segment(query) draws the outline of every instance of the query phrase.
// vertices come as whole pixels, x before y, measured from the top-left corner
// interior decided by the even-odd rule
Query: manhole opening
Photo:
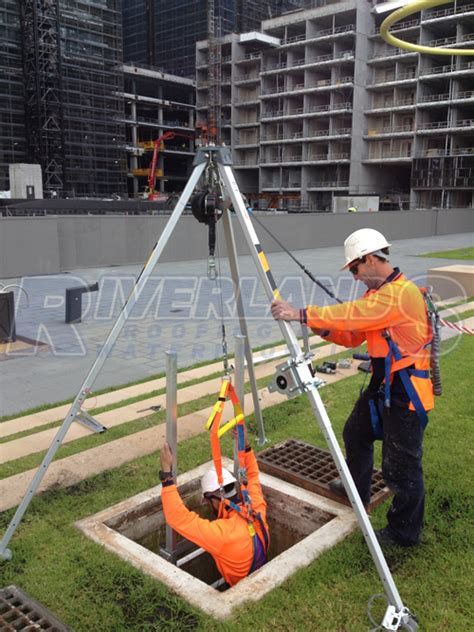
[[[350,505],[349,499],[332,493],[329,483],[339,477],[335,463],[329,451],[295,439],[289,439],[284,442],[271,447],[261,452],[256,457],[261,470],[298,486],[346,505]],[[380,470],[373,470],[371,498],[369,508],[371,509],[378,505],[390,496],[391,492],[386,486]]]
[[[269,486],[261,485],[267,504],[267,520],[270,532],[271,544],[268,562],[278,556],[333,519],[335,515],[316,507],[297,500],[291,496]],[[166,526],[162,508],[161,499],[157,498],[156,503],[145,510],[138,508],[135,512],[131,512],[123,519],[118,521],[112,520],[105,524],[154,553],[159,555],[166,542]],[[221,591],[226,589],[219,586],[220,574],[211,555],[205,552],[200,553],[194,543],[187,541],[177,534],[177,565],[183,571]],[[180,494],[186,506],[197,513],[203,518],[210,519],[214,518],[208,506],[201,504],[200,480],[198,479],[179,487]]]
[[[38,632],[71,632],[70,628],[61,622],[46,608],[34,600],[14,585],[0,589],[0,630],[3,632],[15,632],[24,630],[27,631],[34,630]]]
[[[165,523],[161,503],[161,486],[153,487],[102,511],[79,521],[75,524],[85,535],[164,584],[195,606],[219,620],[229,618],[235,609],[247,601],[256,601],[281,584],[299,569],[310,564],[324,552],[340,542],[357,528],[357,521],[351,508],[262,472],[261,481],[268,507],[268,518],[272,542],[270,561],[254,573],[224,592],[218,592],[213,584],[212,565],[204,558],[184,570],[154,552],[161,541]],[[181,495],[190,509],[198,509],[200,500],[200,479],[210,466],[209,462],[178,476],[178,487]],[[178,551],[178,561],[187,554],[191,558],[194,545],[183,540],[178,544],[188,549]],[[223,457],[223,465],[231,470],[233,462]],[[198,576],[202,571],[206,575],[202,580]]]

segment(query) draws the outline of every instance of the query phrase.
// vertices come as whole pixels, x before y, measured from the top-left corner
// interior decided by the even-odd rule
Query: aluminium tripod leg
[[[132,310],[139,298],[145,284],[157,263],[174,229],[206,166],[206,161],[196,165],[158,241],[155,245],[132,290],[93,365],[86,377],[78,393],[31,483],[7,529],[0,543],[0,560],[11,559],[11,552],[7,547],[54,457],[71,425],[75,419],[95,380],[112,349]]]
[[[409,610],[404,606],[392,576],[352,478],[323,403],[308,365],[304,358],[294,331],[290,324],[284,321],[278,321],[294,362],[295,369],[311,404],[313,411],[326,440],[367,544],[383,585],[389,604],[382,623],[386,630],[397,630],[401,627],[412,632],[418,629],[418,625]],[[281,298],[279,292],[244,203],[229,162],[224,160],[218,164],[219,172],[237,215],[261,280],[269,300]]]
[[[258,431],[258,445],[264,445],[267,441],[265,434],[263,420],[259,402],[258,391],[253,361],[252,351],[249,339],[248,331],[241,291],[237,253],[229,209],[226,209],[223,215],[223,224],[227,247],[227,251],[233,284],[239,322],[241,333],[245,338],[245,355],[247,363],[247,368],[252,391],[252,397],[254,405],[254,410]]]

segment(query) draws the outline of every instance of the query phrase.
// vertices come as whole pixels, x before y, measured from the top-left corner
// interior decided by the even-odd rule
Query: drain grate
[[[349,500],[333,493],[329,487],[329,483],[339,477],[337,469],[330,452],[298,440],[290,439],[282,443],[278,444],[257,454],[258,463],[261,470],[300,487],[350,506]],[[382,502],[391,494],[390,490],[386,487],[380,470],[374,470],[372,481],[372,493],[369,507],[373,508]]]
[[[5,588],[0,589],[0,628],[1,632],[68,632],[72,632],[71,628],[62,623],[43,606],[31,598],[17,587],[12,585]]]

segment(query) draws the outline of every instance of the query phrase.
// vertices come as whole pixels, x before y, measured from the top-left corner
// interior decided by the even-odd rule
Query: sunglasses
[[[359,265],[364,263],[366,262],[366,258],[367,257],[363,256],[354,263],[349,268],[350,273],[355,276],[358,273]]]

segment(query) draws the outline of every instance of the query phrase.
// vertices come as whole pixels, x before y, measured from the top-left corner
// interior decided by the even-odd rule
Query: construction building
[[[188,78],[172,76],[157,70],[129,65],[123,66],[125,88],[122,94],[125,106],[126,146],[128,157],[129,197],[143,197],[147,193],[150,170],[154,150],[156,153],[155,190],[163,194],[181,191],[191,172],[194,155],[194,115],[195,85],[194,80]]]
[[[232,146],[239,184],[248,197],[278,199],[278,207],[303,210],[332,211],[336,196],[378,196],[381,210],[399,210],[413,208],[444,208],[473,206],[474,170],[474,64],[469,57],[422,55],[386,45],[378,34],[383,16],[377,15],[369,2],[327,0],[323,6],[294,12],[263,22],[260,32],[226,36],[220,40],[220,120],[222,140]],[[430,46],[474,47],[474,5],[466,0],[456,0],[449,8],[428,10],[393,27],[400,38]],[[209,107],[214,107],[208,67],[208,42],[200,41],[196,48],[197,125],[205,124]]]
[[[167,0],[127,0],[123,8],[124,48],[124,61],[139,65],[146,65],[160,68],[168,73],[185,77],[193,77],[195,72],[195,43],[208,37],[208,0],[175,0],[171,3]],[[234,32],[240,33],[260,28],[261,21],[301,6],[305,0],[215,0],[214,5],[217,33],[221,35]]]
[[[26,162],[26,139],[24,106],[21,33],[20,24],[20,10],[17,0],[1,0],[0,5],[0,191],[9,190],[9,163]]]
[[[0,9],[6,38],[2,40],[3,55],[0,63],[7,67],[6,91],[2,93],[2,130],[0,167],[3,188],[8,189],[7,175],[9,162],[39,163],[42,168],[45,197],[97,197],[126,195],[125,125],[123,121],[123,76],[120,68],[122,54],[121,0],[102,2],[90,0],[51,0],[47,2],[1,0]]]

